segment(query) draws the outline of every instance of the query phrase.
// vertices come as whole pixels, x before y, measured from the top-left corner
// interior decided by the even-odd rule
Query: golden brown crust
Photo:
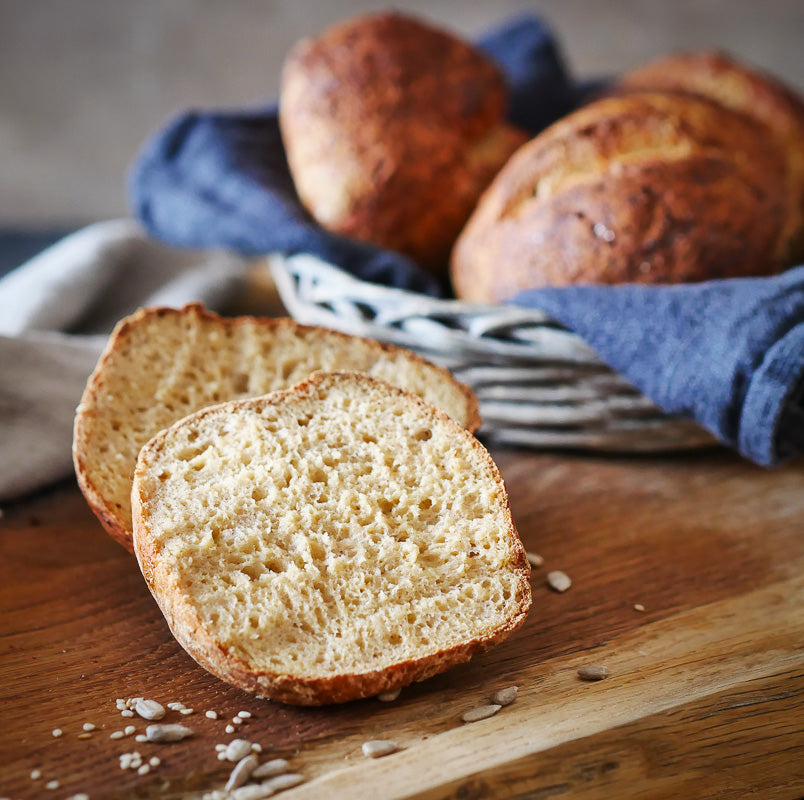
[[[615,89],[690,92],[708,98],[764,124],[769,128],[783,153],[787,164],[790,196],[790,216],[781,240],[781,258],[790,262],[804,257],[804,99],[775,78],[737,61],[723,53],[710,51],[673,54],[654,60],[625,74]]]
[[[226,682],[252,693],[293,705],[318,705],[344,702],[367,697],[425,679],[468,660],[501,642],[523,624],[531,604],[530,566],[510,512],[510,502],[499,470],[490,455],[474,436],[440,410],[425,403],[418,397],[384,382],[359,373],[315,373],[307,380],[293,387],[258,398],[229,402],[203,409],[155,436],[141,451],[132,489],[133,535],[134,550],[143,575],[175,638],[197,663]],[[280,405],[315,392],[320,385],[344,377],[354,381],[383,384],[390,391],[406,397],[442,425],[446,425],[489,466],[506,513],[507,527],[505,535],[515,554],[512,569],[517,573],[520,598],[517,608],[504,625],[491,634],[416,660],[407,660],[381,670],[308,679],[256,669],[231,650],[225,649],[202,620],[159,554],[149,528],[148,497],[141,487],[139,476],[146,473],[150,462],[164,445],[172,429],[189,424],[195,424],[207,415],[249,407],[258,410],[270,404]]]
[[[361,337],[355,337],[333,330],[301,325],[289,318],[263,318],[248,316],[230,318],[222,317],[206,309],[199,303],[192,303],[180,309],[162,307],[142,308],[120,321],[114,329],[96,366],[89,378],[75,417],[72,451],[74,467],[79,487],[93,512],[109,535],[133,553],[132,537],[127,511],[109,497],[91,476],[88,464],[89,454],[98,451],[90,433],[91,421],[99,412],[100,399],[104,394],[104,378],[106,367],[137,327],[147,323],[153,317],[185,316],[190,314],[214,324],[232,328],[244,325],[256,325],[267,331],[275,331],[283,327],[311,334],[322,332],[329,337],[346,342],[357,340],[378,353],[401,354],[410,361],[436,371],[444,381],[453,385],[466,400],[466,428],[473,433],[482,424],[477,399],[471,388],[456,380],[448,370],[433,364],[417,354],[392,345]]]
[[[302,202],[322,225],[338,233],[400,251],[431,270],[445,272],[450,248],[481,193],[511,153],[528,137],[504,123],[507,95],[500,70],[478,50],[455,37],[409,17],[391,13],[363,16],[335,25],[316,38],[301,40],[288,56],[282,73],[279,120],[291,172]]]
[[[457,295],[463,299],[491,303],[503,301],[528,288],[576,283],[669,283],[775,272],[782,266],[776,254],[787,214],[784,165],[776,148],[768,147],[764,127],[707,99],[683,95],[651,93],[634,93],[597,101],[558,122],[519,150],[486,191],[453,250],[452,277]]]

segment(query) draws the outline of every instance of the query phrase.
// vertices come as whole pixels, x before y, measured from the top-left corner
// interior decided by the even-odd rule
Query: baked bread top
[[[531,602],[527,559],[513,524],[503,480],[489,455],[471,434],[440,411],[408,393],[362,374],[317,374],[298,386],[259,398],[227,403],[199,411],[157,435],[140,452],[132,489],[135,551],[145,578],[179,643],[206,669],[237,687],[284,702],[305,705],[342,702],[396,688],[440,672],[501,641],[522,623]]]
[[[783,266],[778,255],[788,213],[785,164],[777,148],[771,144],[765,126],[711,101],[691,95],[635,92],[596,101],[555,123],[516,153],[488,188],[454,248],[451,273],[457,295],[465,300],[496,303],[529,288],[577,283],[672,283],[775,272]]]
[[[792,263],[804,257],[804,99],[777,79],[719,52],[701,51],[664,56],[623,74],[616,88],[643,91],[682,91],[706,97],[766,125],[780,148],[787,164],[790,196],[789,217],[780,240],[780,260]]]
[[[409,16],[387,13],[362,16],[335,25],[318,36],[300,41],[288,55],[281,78],[279,118],[290,169],[301,201],[324,228],[401,252],[434,272],[446,272],[450,248],[484,188],[510,155],[528,137],[504,122],[508,94],[499,68],[479,50],[458,38]]]
[[[139,451],[152,436],[181,418],[203,407],[228,400],[259,395],[300,382],[316,370],[351,370],[369,373],[420,395],[473,431],[480,423],[475,396],[469,388],[453,379],[449,372],[406,350],[321,328],[301,326],[289,319],[223,318],[194,303],[180,310],[165,308],[142,309],[118,323],[87,385],[75,417],[73,456],[78,483],[91,508],[110,534],[131,551],[130,483]]]

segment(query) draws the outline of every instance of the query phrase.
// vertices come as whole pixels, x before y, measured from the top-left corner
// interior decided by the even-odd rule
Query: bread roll
[[[442,671],[499,642],[522,624],[531,602],[528,564],[512,520],[502,478],[487,452],[469,432],[441,412],[408,393],[362,374],[319,374],[294,388],[262,397],[213,406],[192,415],[155,437],[139,454],[132,493],[135,551],[145,578],[178,641],[206,669],[237,687],[284,702],[306,705],[349,701],[406,685]]]
[[[289,319],[268,319],[251,317],[223,318],[194,303],[180,310],[165,308],[142,309],[119,322],[89,380],[76,413],[72,454],[79,485],[89,504],[109,534],[130,550],[132,546],[130,494],[132,477],[139,450],[151,437],[184,416],[218,402],[259,395],[297,383],[316,370],[345,370],[366,372],[417,393],[473,430],[480,424],[475,394],[445,371],[407,350],[321,328],[301,326]]]
[[[288,55],[281,78],[279,119],[291,174],[302,202],[321,225],[334,232],[399,251],[433,272],[446,272],[451,247],[481,193],[510,155],[528,137],[503,122],[508,97],[501,72],[484,54],[464,41],[412,18],[393,13],[363,16],[335,25],[316,38],[300,41]]]
[[[779,81],[718,52],[692,52],[662,57],[626,73],[619,82],[619,88],[644,91],[680,91],[692,93],[712,99],[731,109],[745,114],[766,125],[783,153],[787,165],[789,188],[789,217],[780,240],[779,260],[791,263],[804,259],[804,99]]]
[[[599,100],[562,119],[520,149],[505,166],[484,195],[454,248],[451,273],[457,295],[464,300],[497,303],[529,288],[578,283],[674,283],[734,276],[772,273],[783,266],[779,253],[788,213],[785,166],[777,147],[769,146],[766,128],[743,115],[703,98],[674,94],[637,93]]]

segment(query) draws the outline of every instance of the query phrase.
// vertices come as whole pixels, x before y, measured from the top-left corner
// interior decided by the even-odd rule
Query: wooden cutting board
[[[81,791],[93,798],[191,798],[223,784],[231,766],[216,758],[215,744],[230,740],[223,727],[241,709],[253,713],[237,734],[262,745],[264,757],[286,756],[308,782],[284,795],[288,798],[573,798],[798,798],[804,795],[804,464],[766,472],[721,451],[664,458],[612,458],[492,451],[508,484],[514,516],[527,548],[543,555],[546,565],[533,573],[534,604],[526,625],[506,643],[463,667],[405,690],[396,702],[363,701],[324,709],[296,709],[250,697],[203,672],[174,642],[131,557],[106,536],[71,483],[7,509],[0,523],[0,796],[11,798],[64,798]],[[196,711],[190,716],[167,715],[194,728],[195,737],[173,745],[138,744],[131,738],[112,740],[108,734],[132,723],[140,733],[145,721],[121,717],[114,700],[135,696],[182,702]],[[488,720],[462,725],[461,714],[510,684],[520,687],[517,701]],[[119,769],[118,754],[135,750],[162,761],[145,776]],[[376,737],[396,740],[402,752],[375,761],[362,757],[360,744]],[[563,569],[573,580],[569,591],[558,595],[544,584],[549,569]],[[581,682],[575,672],[584,664],[607,665],[611,676],[598,683]],[[79,739],[84,721],[99,727],[89,738]],[[49,780],[60,780],[59,789],[44,789]],[[203,716],[212,708],[220,719]]]

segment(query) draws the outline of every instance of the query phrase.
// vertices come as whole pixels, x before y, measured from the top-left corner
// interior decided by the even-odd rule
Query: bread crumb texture
[[[82,490],[109,533],[131,549],[130,491],[134,468],[140,448],[154,435],[188,414],[224,401],[262,395],[295,384],[316,371],[360,371],[388,381],[417,394],[472,430],[479,424],[476,400],[471,390],[451,378],[450,374],[408,351],[321,328],[301,326],[288,319],[275,320],[246,317],[224,319],[195,305],[181,309],[142,309],[119,324],[89,381],[76,416],[74,447],[75,468]]]
[[[142,452],[135,477],[135,548],[145,575],[181,643],[205,666],[228,681],[269,694],[277,675],[292,686],[278,697],[291,702],[315,703],[364,696],[432,674],[504,637],[520,624],[530,603],[527,561],[511,519],[506,492],[493,461],[473,436],[439,412],[385,383],[356,375],[319,375],[290,391],[204,410],[155,438]],[[350,688],[333,694],[327,680],[363,674]],[[216,645],[211,649],[200,645],[192,617]],[[215,647],[235,666],[216,663]],[[419,663],[396,674],[400,664]]]

